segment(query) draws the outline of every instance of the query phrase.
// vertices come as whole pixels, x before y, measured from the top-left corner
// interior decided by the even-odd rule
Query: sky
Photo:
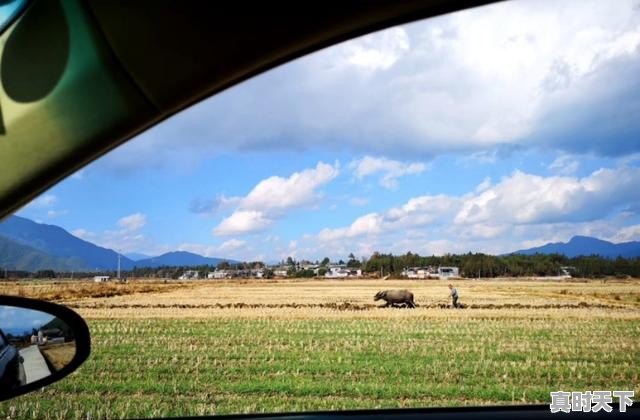
[[[38,329],[53,319],[53,315],[41,311],[9,306],[0,306],[0,329],[6,334],[21,334],[25,332],[32,332],[33,327],[34,328]]]
[[[544,0],[515,0],[451,14],[380,31],[312,54],[258,76],[202,102],[157,125],[49,190],[17,213],[40,222],[59,225],[85,240],[123,252],[154,256],[174,249],[243,260],[279,261],[290,256],[297,259],[344,259],[351,253],[362,258],[378,252],[436,254],[469,252],[504,253],[586,234],[619,243],[640,238],[640,1]]]

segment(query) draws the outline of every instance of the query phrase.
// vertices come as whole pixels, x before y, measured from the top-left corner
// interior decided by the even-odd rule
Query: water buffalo
[[[395,307],[403,305],[410,308],[415,308],[414,295],[409,290],[404,289],[402,290],[387,290],[378,292],[374,297],[374,301],[383,300],[387,301],[385,307],[391,306]]]

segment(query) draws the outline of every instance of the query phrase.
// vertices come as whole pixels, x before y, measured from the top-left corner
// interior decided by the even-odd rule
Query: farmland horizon
[[[1,284],[7,293],[51,300],[71,307],[88,322],[93,342],[92,356],[76,373],[38,393],[0,403],[0,415],[9,418],[118,418],[381,408],[438,407],[477,405],[548,404],[549,392],[559,389],[629,389],[638,394],[640,354],[640,279],[606,279],[575,279],[566,281],[521,279],[454,280],[464,309],[452,309],[447,281],[394,279],[344,280],[293,279],[263,280],[204,280],[197,282],[134,281],[129,284],[45,281]],[[408,289],[415,295],[416,309],[386,308],[372,299],[379,289]]]
[[[10,271],[36,272],[51,271],[63,273],[78,272],[96,272],[113,271],[118,267],[130,274],[136,270],[151,268],[172,267],[253,268],[266,266],[297,266],[303,265],[307,268],[311,265],[326,267],[333,264],[339,264],[370,271],[378,271],[382,269],[388,273],[394,271],[394,265],[367,267],[368,263],[381,256],[395,258],[403,268],[414,266],[464,265],[471,255],[485,256],[491,260],[490,266],[504,266],[509,256],[518,255],[532,259],[536,254],[564,256],[563,258],[552,257],[554,268],[539,268],[538,272],[550,275],[557,274],[562,265],[580,264],[574,260],[581,257],[598,256],[604,259],[598,265],[611,265],[607,260],[614,260],[621,257],[630,261],[627,265],[619,264],[617,268],[604,269],[603,274],[613,274],[612,270],[636,276],[636,271],[627,269],[635,264],[633,259],[640,257],[640,242],[632,241],[616,243],[585,236],[574,236],[568,242],[551,243],[528,249],[523,249],[500,255],[472,252],[428,256],[408,251],[399,255],[375,251],[368,255],[357,256],[353,253],[332,259],[326,256],[319,256],[311,260],[288,257],[278,261],[240,261],[221,257],[205,257],[188,251],[172,251],[159,256],[147,256],[137,261],[131,260],[114,250],[99,247],[89,241],[80,239],[58,226],[38,223],[14,215],[0,225],[0,269]],[[505,268],[496,267],[486,270],[490,275],[509,272],[515,275],[528,274],[521,269],[511,270]],[[589,276],[589,272],[577,273]]]

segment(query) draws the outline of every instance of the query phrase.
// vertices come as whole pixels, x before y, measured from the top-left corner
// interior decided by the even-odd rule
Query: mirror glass
[[[73,331],[66,322],[54,315],[42,311],[12,306],[0,306],[0,394],[30,384],[55,374],[72,362],[76,353],[76,343]]]
[[[27,0],[0,0],[0,35],[6,29],[13,20],[15,18],[22,12],[27,4]]]

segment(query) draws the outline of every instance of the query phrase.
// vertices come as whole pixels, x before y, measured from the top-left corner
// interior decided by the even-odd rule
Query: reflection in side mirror
[[[3,374],[0,378],[0,383],[10,388],[35,382],[61,370],[74,359],[76,347],[73,332],[65,322],[59,318],[45,312],[30,309],[2,306],[0,310],[0,348],[7,356],[0,360],[0,370]]]
[[[88,330],[85,322],[74,312],[62,306],[36,300],[4,296],[0,296],[0,400],[2,400],[34,390],[60,379],[76,369],[88,357],[90,345]]]
[[[4,32],[7,27],[18,17],[22,14],[28,4],[28,0],[0,0],[0,34]]]

